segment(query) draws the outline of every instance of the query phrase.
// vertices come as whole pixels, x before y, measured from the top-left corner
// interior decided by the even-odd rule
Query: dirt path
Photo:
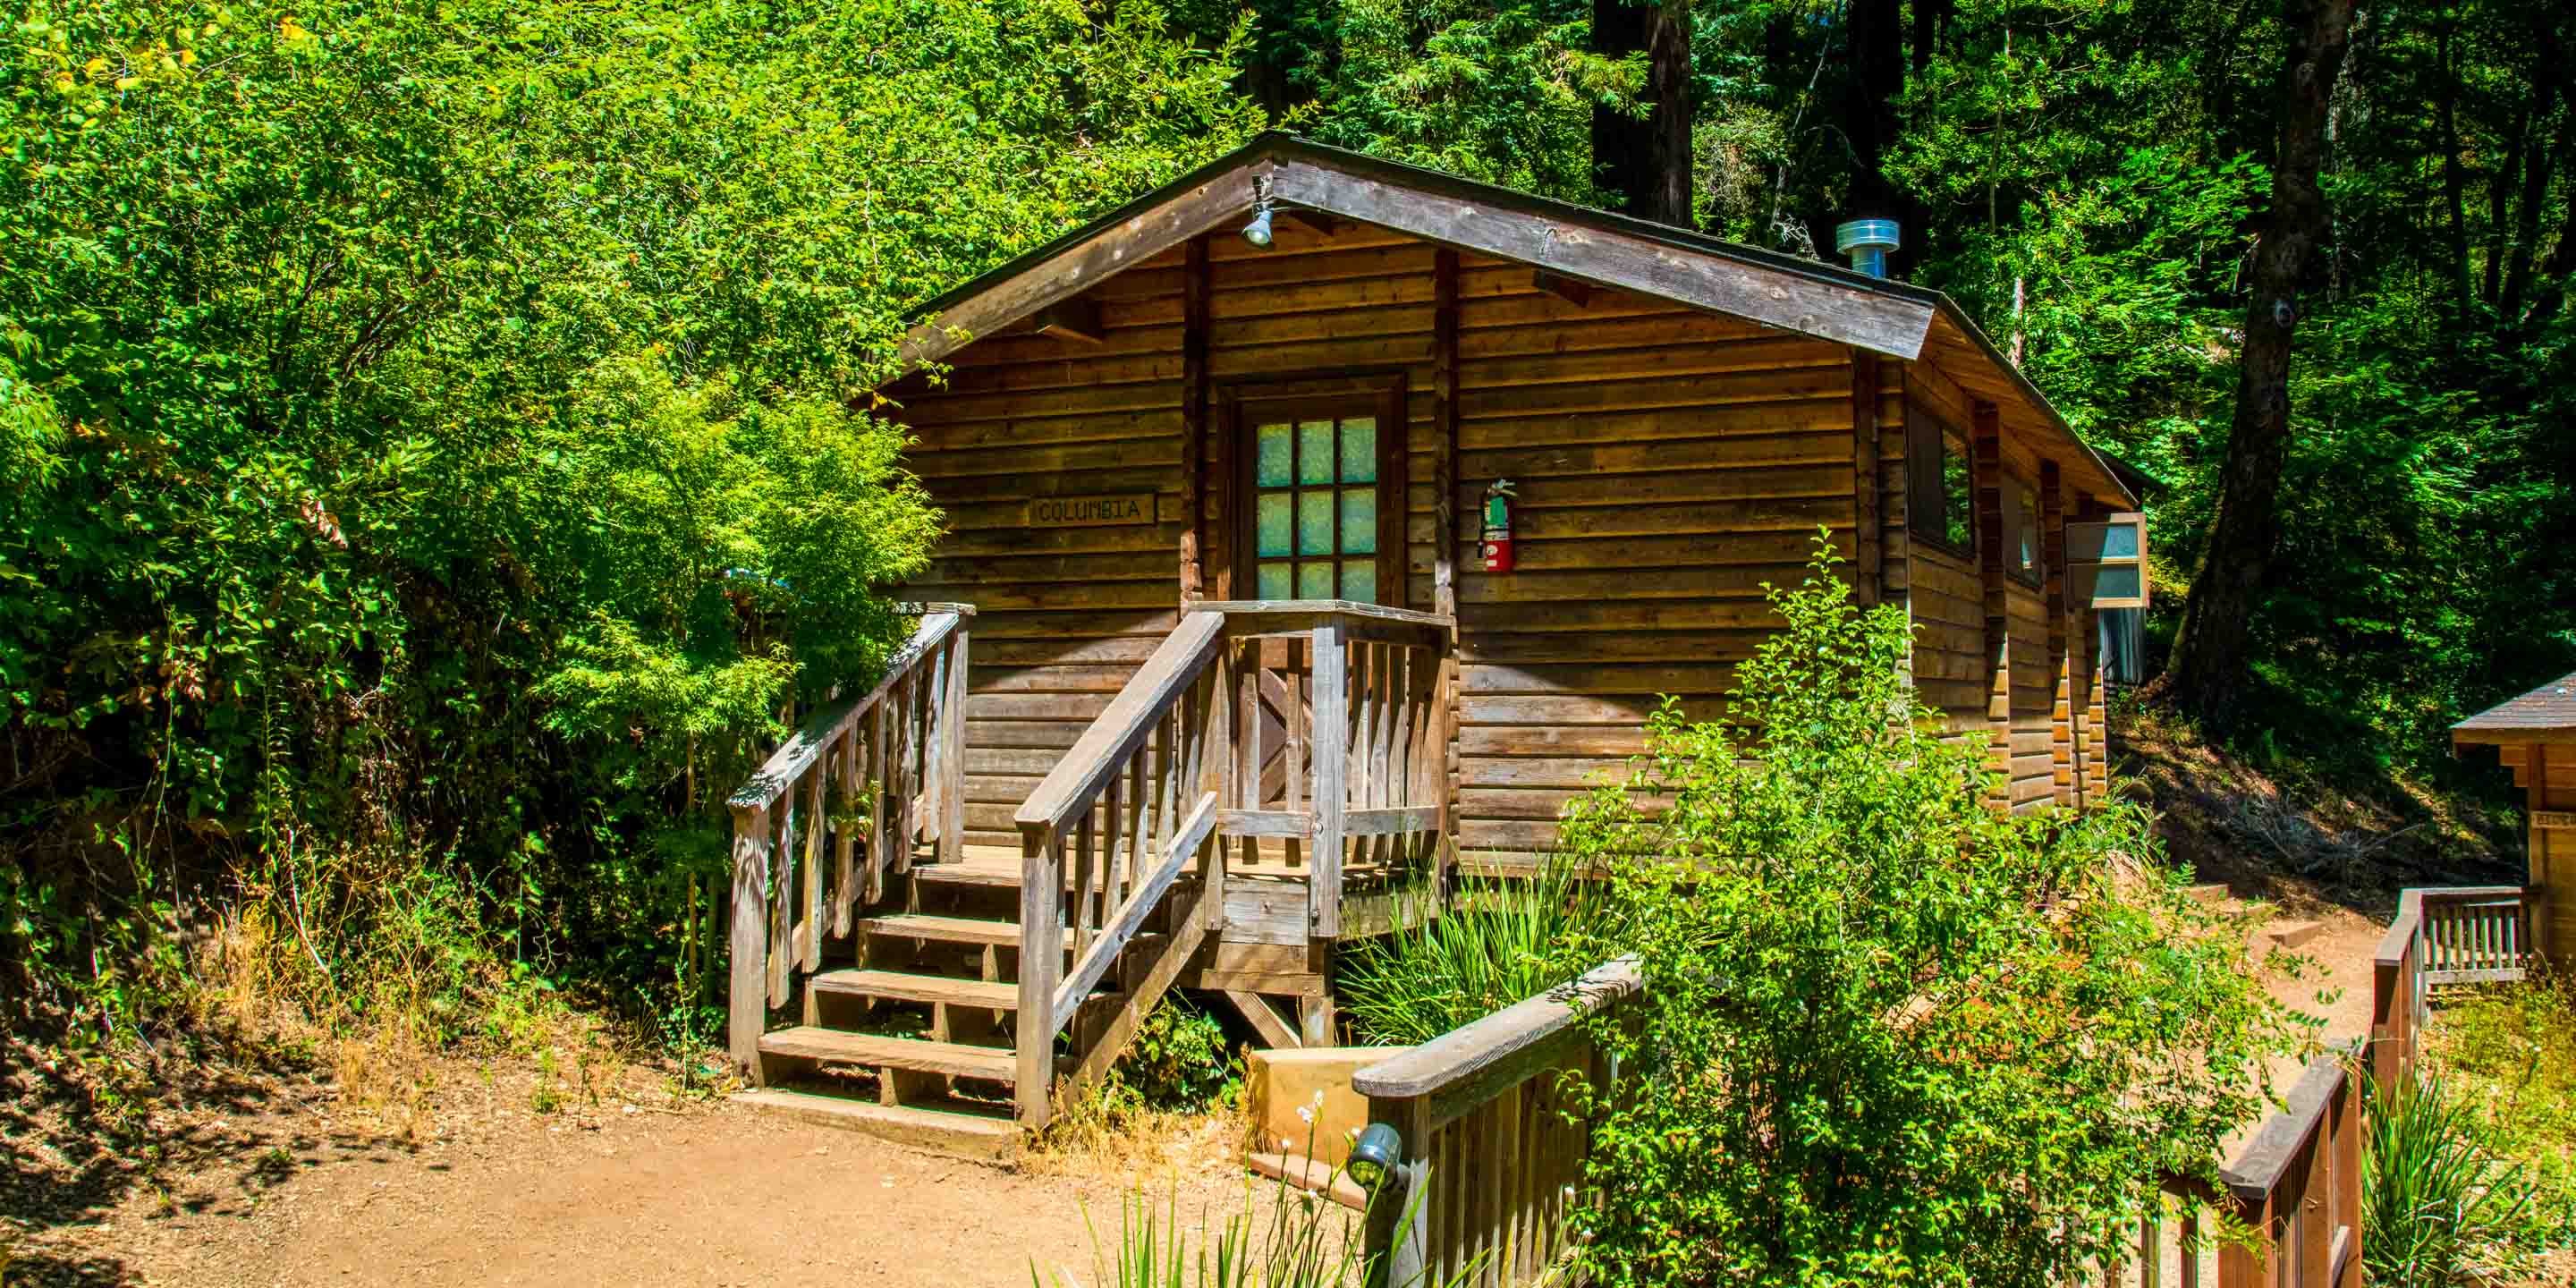
[[[1115,1242],[1123,1193],[1109,1166],[1050,1176],[935,1158],[844,1131],[800,1125],[719,1102],[670,1111],[609,1105],[590,1115],[502,1113],[464,1138],[408,1146],[324,1119],[319,1112],[223,1125],[230,1148],[190,1173],[138,1187],[101,1220],[55,1228],[20,1243],[7,1284],[270,1285],[349,1284],[462,1288],[467,1285],[806,1284],[1029,1285],[1033,1258],[1053,1278],[1065,1268],[1092,1282],[1092,1219]],[[1172,1149],[1188,1170],[1164,1169],[1152,1192],[1177,1197],[1184,1219],[1243,1202],[1243,1182],[1207,1162],[1224,1156],[1214,1123]]]
[[[73,1220],[55,1219],[0,1260],[0,1282],[9,1285],[381,1285],[397,1288],[527,1285],[562,1288],[639,1284],[1029,1285],[1032,1262],[1092,1283],[1093,1221],[1114,1242],[1127,1176],[1145,1177],[1156,1196],[1176,1196],[1186,1225],[1206,1211],[1239,1211],[1246,1185],[1228,1166],[1235,1127],[1212,1119],[1116,1161],[1058,1162],[1018,1171],[934,1158],[849,1132],[798,1124],[717,1101],[674,1101],[657,1074],[629,1067],[549,1113],[532,1108],[542,1089],[531,1074],[466,1064],[440,1071],[438,1103],[425,1119],[393,1123],[318,1083],[281,1081],[158,1126],[171,1157]],[[2298,951],[2316,963],[2305,979],[2274,981],[2275,996],[2327,1021],[2320,1038],[2336,1043],[2367,1032],[2377,923],[2341,908],[2305,907],[2284,915],[2325,921],[2325,931]],[[2275,1069],[2277,1091],[2287,1091],[2300,1062]],[[0,1186],[0,1208],[34,1204]],[[19,1134],[0,1143],[22,1154],[35,1146]]]

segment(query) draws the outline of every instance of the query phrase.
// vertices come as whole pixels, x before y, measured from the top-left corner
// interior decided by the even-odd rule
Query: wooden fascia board
[[[1313,207],[1422,238],[1527,264],[1551,273],[1719,312],[1904,359],[1919,355],[1935,314],[1934,305],[1763,264],[1675,246],[1631,233],[1411,188],[1338,168],[1314,157],[1282,158],[1274,175],[1274,194],[1280,202]]]
[[[1256,155],[1156,204],[949,307],[941,315],[911,328],[899,349],[907,371],[938,360],[1033,313],[1088,290],[1115,275],[1245,214],[1252,208],[1255,177],[1272,171],[1275,161]]]

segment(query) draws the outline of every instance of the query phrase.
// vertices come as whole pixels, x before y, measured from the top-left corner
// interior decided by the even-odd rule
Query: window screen
[[[1255,422],[1253,433],[1254,548],[1255,592],[1262,599],[1343,599],[1366,602],[1377,600],[1378,500],[1378,425],[1374,415]]]

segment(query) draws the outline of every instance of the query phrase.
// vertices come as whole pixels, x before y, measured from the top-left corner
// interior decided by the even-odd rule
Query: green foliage
[[[2427,1035],[2444,1097],[2473,1107],[2476,1120],[2475,1140],[2522,1170],[2536,1186],[2533,1214],[2547,1229],[2544,1246],[2561,1247],[2576,1243],[2576,987],[2563,975],[2547,974],[2520,984],[2487,986],[2444,1000]]]
[[[2538,1248],[2541,1230],[2536,1211],[2537,1186],[2524,1168],[2502,1157],[2469,1100],[2453,1095],[2438,1076],[2407,1080],[2392,1096],[2373,1095],[2365,1107],[2367,1127],[2363,1137],[2362,1249],[2367,1274],[2377,1282],[2433,1288],[2499,1282]]]
[[[1570,938],[1613,943],[1624,937],[1625,908],[1611,897],[1606,883],[1566,862],[1552,860],[1527,879],[1466,879],[1440,912],[1386,936],[1345,943],[1340,960],[1340,999],[1362,1037],[1372,1044],[1417,1045],[1563,983],[1585,967],[1567,962],[1562,947]]]
[[[1111,1095],[1147,1110],[1197,1112],[1232,1101],[1242,1082],[1242,1064],[1218,1020],[1176,992],[1167,994],[1138,1027],[1130,1049],[1112,1066]]]
[[[1175,39],[1151,3],[656,0],[616,7],[33,1],[0,54],[13,157],[0,183],[0,721],[10,751],[0,951],[28,1013],[79,1005],[101,1026],[146,1022],[162,1005],[119,981],[161,960],[183,903],[238,893],[256,905],[279,962],[326,1014],[369,1005],[355,983],[382,942],[463,944],[484,962],[419,970],[583,979],[622,1003],[689,1008],[704,995],[724,826],[719,799],[802,702],[869,675],[904,631],[885,588],[921,568],[940,521],[896,461],[901,439],[863,395],[890,372],[907,310],[933,293],[1237,142],[1261,122],[1228,88],[1230,47]]]
[[[1822,547],[1804,585],[1770,593],[1787,626],[1742,667],[1730,724],[1686,725],[1669,705],[1651,724],[1648,752],[1628,784],[1598,790],[1572,808],[1563,845],[1577,861],[1601,866],[1634,919],[1617,937],[1569,943],[1571,962],[1638,953],[1646,989],[1632,1016],[1598,1021],[1595,1036],[1619,1057],[1619,1084],[1602,1095],[1589,1176],[1601,1195],[1585,1263],[1599,1283],[2044,1284],[2073,1280],[2087,1263],[2116,1256],[2162,1175],[2214,1176],[2220,1141],[2263,1111],[2252,1077],[2296,1029],[2247,968],[2242,943],[2183,893],[2182,876],[2158,862],[2144,812],[2126,803],[2070,815],[2015,815],[1990,809],[1982,744],[1944,738],[1903,677],[1911,637],[1901,608],[1857,609]]]

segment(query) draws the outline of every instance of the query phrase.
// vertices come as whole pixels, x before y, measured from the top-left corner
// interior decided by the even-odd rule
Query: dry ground
[[[28,1192],[26,1182],[50,1183],[42,1168],[13,1167],[20,1188],[0,1191],[7,1214],[25,1222],[50,1209],[52,1225],[19,1241],[5,1284],[260,1286],[334,1284],[445,1288],[515,1284],[565,1288],[636,1284],[1029,1285],[1032,1261],[1091,1283],[1092,1226],[1114,1241],[1127,1176],[1150,1177],[1153,1193],[1177,1197],[1185,1216],[1239,1206],[1246,1184],[1230,1168],[1238,1126],[1216,1118],[1133,1142],[1124,1156],[1047,1158],[1015,1171],[935,1158],[848,1132],[787,1122],[715,1100],[673,1098],[662,1074],[630,1066],[599,1074],[552,1113],[534,1110],[540,1086],[531,1072],[455,1062],[437,1067],[435,1103],[421,1116],[362,1108],[318,1078],[277,1078],[260,1098],[212,1096],[157,1123],[167,1158],[106,1203],[66,1211],[60,1188],[83,1169],[53,1168],[54,1194]],[[2345,909],[2305,908],[2329,928],[2305,949],[2320,971],[2276,986],[2283,998],[2326,1016],[2334,1039],[2366,1030],[2375,924]],[[13,1133],[12,1152],[40,1147]]]
[[[50,1210],[52,1224],[19,1237],[0,1283],[21,1284],[249,1286],[321,1284],[581,1287],[638,1284],[1029,1285],[1033,1263],[1092,1282],[1092,1221],[1114,1242],[1127,1175],[1138,1176],[1183,1212],[1240,1210],[1246,1183],[1222,1166],[1235,1127],[1212,1119],[1146,1143],[1141,1157],[1049,1159],[1017,1172],[931,1157],[845,1131],[789,1123],[717,1100],[674,1100],[651,1071],[628,1069],[601,1080],[599,1100],[540,1114],[529,1107],[530,1077],[492,1076],[470,1065],[444,1069],[432,1126],[412,1140],[384,1114],[354,1109],[325,1085],[281,1083],[264,1108],[246,1113],[217,1101],[160,1122],[171,1160],[134,1179],[115,1200],[74,1212],[62,1209],[84,1168],[42,1168],[39,1143],[11,1136],[13,1189],[0,1194],[20,1230]]]

